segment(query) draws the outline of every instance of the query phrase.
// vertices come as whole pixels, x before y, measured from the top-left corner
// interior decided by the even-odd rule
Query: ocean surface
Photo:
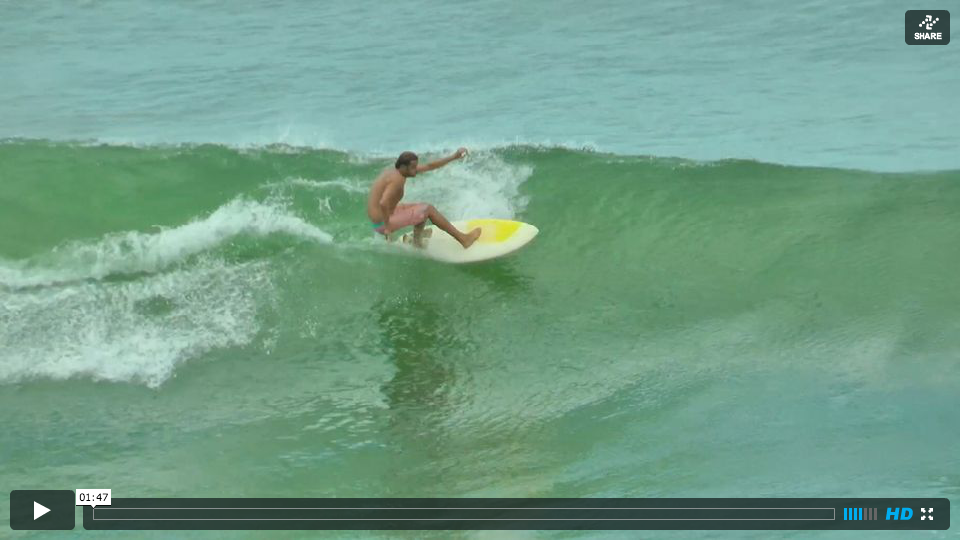
[[[948,497],[954,510],[951,529],[926,538],[960,537],[960,251],[959,35],[955,22],[949,46],[905,46],[902,6],[866,2],[726,3],[553,2],[225,2],[116,0],[39,3],[0,1],[0,486],[9,489],[109,488],[119,497]],[[488,216],[523,220],[541,228],[534,243],[510,257],[478,265],[451,266],[407,255],[372,237],[364,206],[370,181],[404,149],[435,159],[467,146],[469,157],[409,181],[406,201],[428,201],[452,219]],[[636,538],[635,532],[333,533],[330,537]],[[878,532],[662,532],[657,538],[876,538]],[[264,533],[181,532],[179,538],[264,537]],[[0,536],[63,539],[64,534],[5,530]],[[123,537],[169,538],[163,531]],[[285,532],[277,537],[309,538],[313,533]],[[83,537],[118,537],[86,530]]]

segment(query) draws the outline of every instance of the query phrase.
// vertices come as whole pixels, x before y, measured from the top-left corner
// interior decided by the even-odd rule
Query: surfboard
[[[411,243],[412,233],[404,235],[403,240],[414,252],[435,260],[454,264],[477,262],[504,256],[516,251],[532,241],[539,231],[535,226],[522,222],[503,219],[486,218],[480,219],[453,221],[453,225],[463,232],[471,231],[476,227],[483,229],[477,241],[466,249],[446,232],[432,225],[426,226],[426,233],[430,234],[424,241],[424,247],[414,247]]]

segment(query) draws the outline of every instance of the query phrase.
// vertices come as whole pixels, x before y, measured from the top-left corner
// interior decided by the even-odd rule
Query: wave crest
[[[132,231],[109,234],[94,242],[72,242],[55,248],[48,254],[26,261],[0,261],[0,285],[14,289],[55,284],[85,279],[101,279],[109,275],[159,271],[190,256],[212,249],[232,238],[244,234],[259,236],[281,233],[321,243],[332,243],[331,235],[289,212],[279,203],[259,202],[237,197],[221,206],[208,216],[185,224],[151,233]]]

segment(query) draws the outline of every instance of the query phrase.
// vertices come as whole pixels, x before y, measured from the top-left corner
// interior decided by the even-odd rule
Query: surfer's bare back
[[[467,233],[463,233],[456,228],[432,205],[425,203],[400,203],[403,197],[406,180],[415,176],[419,173],[437,169],[455,160],[463,158],[467,153],[466,148],[459,148],[455,153],[447,157],[419,167],[417,155],[409,151],[403,152],[396,161],[394,168],[385,169],[373,183],[368,200],[367,212],[375,231],[390,239],[391,232],[410,225],[414,225],[414,244],[422,247],[426,221],[430,220],[435,225],[452,236],[466,249],[473,244],[482,231],[478,227]]]

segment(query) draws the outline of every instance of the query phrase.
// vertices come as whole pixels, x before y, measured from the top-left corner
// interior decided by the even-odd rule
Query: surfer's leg
[[[466,249],[475,242],[481,233],[481,229],[477,227],[467,234],[461,232],[456,228],[432,205],[428,205],[427,212],[428,217],[434,224],[453,237]]]

